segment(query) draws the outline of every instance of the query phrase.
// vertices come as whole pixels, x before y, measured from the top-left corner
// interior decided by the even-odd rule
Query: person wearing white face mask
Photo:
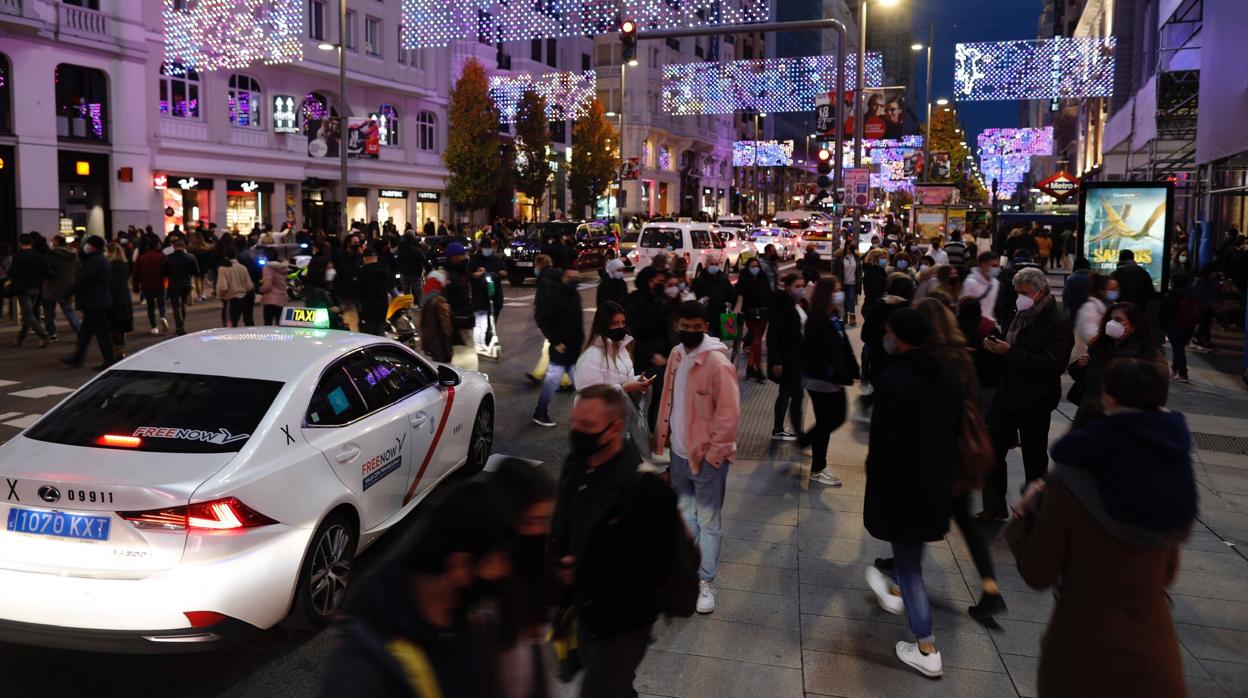
[[[1113,360],[1126,357],[1157,363],[1163,372],[1168,372],[1168,367],[1164,357],[1154,346],[1145,314],[1137,306],[1127,303],[1115,303],[1109,307],[1097,336],[1092,341],[1087,351],[1068,366],[1067,371],[1075,382],[1067,396],[1070,401],[1079,405],[1071,429],[1079,429],[1094,417],[1103,413],[1102,392],[1102,377],[1107,366]]]
[[[1018,310],[1004,340],[991,337],[984,340],[984,348],[1003,357],[1003,372],[988,421],[991,437],[995,447],[997,464],[983,490],[984,509],[977,518],[988,521],[1001,521],[1006,519],[1007,464],[1006,457],[1016,434],[1022,451],[1026,482],[1043,477],[1048,469],[1047,446],[1051,415],[1061,399],[1061,375],[1069,360],[1073,339],[1069,322],[1051,294],[1046,274],[1035,266],[1017,270],[1012,280],[1017,295],[1016,306]]]
[[[1000,263],[998,255],[990,251],[984,251],[977,258],[978,266],[964,281],[961,295],[974,297],[980,302],[981,310],[981,316],[996,321],[996,316],[995,310],[1000,289],[1000,283],[998,279],[1000,272]]]
[[[624,306],[627,301],[629,291],[624,278],[624,261],[619,259],[611,259],[606,263],[604,272],[600,276],[599,283],[596,293],[596,307],[602,308],[606,303],[611,302]]]
[[[1074,349],[1072,353],[1072,360],[1076,360],[1085,355],[1089,346],[1096,338],[1099,333],[1108,306],[1116,302],[1120,296],[1117,282],[1111,277],[1092,272],[1089,276],[1090,295],[1078,308],[1074,325]]]

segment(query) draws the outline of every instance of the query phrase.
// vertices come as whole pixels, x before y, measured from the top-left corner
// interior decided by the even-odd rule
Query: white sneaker
[[[940,678],[943,674],[943,668],[941,656],[938,651],[925,655],[919,650],[917,644],[901,641],[896,644],[896,653],[899,659],[925,676],[932,678]]]
[[[152,335],[159,335],[161,330],[157,327],[152,327],[149,333]]]
[[[667,449],[660,453],[653,453],[650,458],[651,462],[658,464],[670,464],[670,451]]]
[[[904,611],[904,602],[902,598],[891,591],[892,582],[882,572],[873,565],[866,567],[865,578],[870,588],[875,595],[879,606],[884,610],[894,615],[901,615]]]
[[[699,581],[699,595],[697,600],[696,609],[697,613],[702,614],[711,614],[715,609],[715,598],[716,592],[711,582]]]
[[[842,481],[838,478],[832,476],[825,470],[811,475],[811,481],[833,487],[839,487],[842,485]]]
[[[161,333],[167,333],[169,329],[169,325],[167,320],[164,316],[159,319],[159,328]]]

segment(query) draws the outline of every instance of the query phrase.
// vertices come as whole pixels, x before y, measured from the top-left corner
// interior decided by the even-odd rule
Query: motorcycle
[[[303,298],[305,293],[305,281],[308,267],[312,258],[310,255],[297,255],[292,259],[293,263],[287,276],[287,295],[292,300],[299,300]]]
[[[414,296],[410,294],[399,294],[391,298],[387,311],[387,316],[384,332],[385,336],[400,342],[416,350],[418,343],[419,333],[411,314],[411,310],[414,305]]]

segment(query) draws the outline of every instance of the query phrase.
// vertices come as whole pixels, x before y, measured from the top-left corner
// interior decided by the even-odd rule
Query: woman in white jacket
[[[587,343],[576,364],[574,372],[578,389],[601,384],[615,385],[627,393],[643,393],[649,386],[650,380],[643,377],[639,379],[634,372],[631,350],[632,338],[627,332],[627,315],[619,303],[607,302],[597,308],[591,327]]]
[[[1074,333],[1075,341],[1071,357],[1072,362],[1086,354],[1090,344],[1100,333],[1102,321],[1108,306],[1118,301],[1119,290],[1117,281],[1106,275],[1094,273],[1090,277],[1090,294],[1087,300],[1078,307],[1074,325]]]

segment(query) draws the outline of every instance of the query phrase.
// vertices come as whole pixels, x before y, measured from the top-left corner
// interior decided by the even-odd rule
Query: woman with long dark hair
[[[780,288],[773,293],[769,312],[770,326],[767,335],[768,376],[780,389],[774,407],[773,440],[794,441],[802,431],[803,422],[801,378],[802,374],[802,338],[807,316],[805,296],[806,281],[799,274],[790,272],[780,278]],[[793,432],[785,430],[784,423],[786,413],[790,416]]]
[[[841,316],[844,312],[845,295],[840,279],[834,277],[818,281],[812,297],[802,345],[802,385],[811,401],[816,422],[810,431],[798,438],[799,448],[811,448],[811,481],[835,487],[842,485],[841,481],[827,472],[827,451],[831,434],[845,421],[847,410],[845,387],[851,385],[859,376],[859,370]]]
[[[767,330],[769,315],[769,306],[773,289],[759,259],[751,258],[746,264],[745,270],[740,274],[736,287],[738,302],[738,311],[744,316],[749,340],[748,347],[748,358],[746,376],[762,383],[766,380],[762,361],[764,336]]]
[[[634,371],[632,352],[633,339],[628,333],[627,315],[619,304],[608,301],[596,309],[584,350],[578,359],[574,370],[579,388],[584,388],[592,385],[607,384],[619,387],[627,393],[641,393],[648,389],[651,380],[644,378],[638,380]]]
[[[1110,306],[1103,318],[1099,333],[1092,341],[1087,352],[1068,365],[1068,374],[1076,380],[1067,396],[1069,400],[1079,406],[1073,422],[1073,428],[1082,427],[1090,418],[1103,412],[1102,395],[1102,375],[1107,365],[1116,358],[1135,358],[1157,364],[1168,375],[1168,366],[1164,357],[1153,342],[1148,319],[1138,306],[1128,303],[1117,303]]]

